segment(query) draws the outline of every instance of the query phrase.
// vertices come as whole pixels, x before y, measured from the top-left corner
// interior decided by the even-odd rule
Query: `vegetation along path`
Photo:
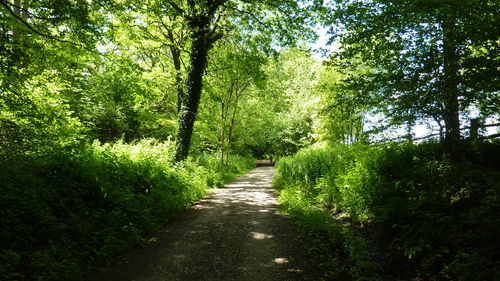
[[[298,237],[295,227],[283,216],[277,213],[278,206],[271,183],[274,172],[273,167],[259,167],[220,189],[215,190],[207,197],[199,202],[149,241],[144,248],[133,250],[108,269],[92,279],[96,281],[129,280],[143,281],[148,280],[320,280],[320,271],[308,255],[306,244]]]

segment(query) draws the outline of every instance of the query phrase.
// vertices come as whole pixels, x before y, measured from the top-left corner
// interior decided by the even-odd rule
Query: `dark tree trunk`
[[[173,8],[183,13],[188,21],[191,32],[190,37],[192,40],[190,59],[190,65],[187,76],[186,84],[185,99],[181,109],[174,160],[178,162],[186,159],[188,155],[189,151],[194,124],[201,96],[202,90],[203,75],[207,65],[209,50],[215,41],[221,38],[222,33],[216,32],[217,25],[211,26],[212,21],[218,8],[226,2],[226,0],[206,0],[206,8],[200,8],[196,1],[188,1],[190,13],[186,13],[175,4],[170,3]]]
[[[206,68],[208,57],[208,53],[210,46],[210,42],[208,39],[208,28],[209,22],[208,18],[203,17],[193,29],[193,40],[190,57],[190,66],[188,72],[186,83],[186,96],[180,114],[179,126],[176,145],[175,161],[181,161],[187,158],[191,141],[194,124],[201,96],[203,75]]]
[[[170,46],[170,50],[172,54],[172,56],[174,67],[176,72],[175,76],[177,95],[177,113],[180,113],[181,108],[185,97],[184,98],[184,93],[182,77],[181,62],[181,51],[180,49],[175,47],[173,43],[175,40],[174,36],[171,30],[167,28],[167,34],[169,39],[172,43]]]
[[[225,126],[227,117],[226,116],[226,109],[227,107],[225,102],[223,98],[221,101],[221,119],[220,138],[220,143],[219,147],[221,152],[221,163],[224,163],[226,135],[226,130]]]
[[[20,10],[21,5],[21,1],[19,0],[14,0],[13,2],[14,6],[12,9],[17,16],[21,16],[21,8]],[[12,31],[14,42],[18,43],[20,35],[19,29],[16,27],[14,27]]]
[[[469,138],[470,140],[474,140],[478,139],[479,135],[479,130],[482,124],[482,120],[478,118],[476,118],[470,120],[470,129]]]
[[[237,93],[235,101],[230,124],[228,135],[228,147],[232,143],[233,133],[235,125],[236,118],[239,100],[243,94],[248,85],[246,85],[248,84],[244,85],[242,89]]]
[[[459,100],[458,102],[459,92],[458,87],[459,81],[458,77],[459,65],[459,59],[457,47],[457,39],[455,18],[452,16],[446,15],[443,21],[443,52],[444,66],[443,70],[444,74],[443,89],[444,118],[445,128],[445,146],[449,149],[453,150],[458,144],[460,140],[459,105]]]

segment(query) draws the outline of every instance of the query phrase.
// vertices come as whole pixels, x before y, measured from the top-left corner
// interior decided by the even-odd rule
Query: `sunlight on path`
[[[144,248],[133,250],[106,271],[90,280],[135,280],[139,281],[154,280],[321,280],[319,271],[307,255],[304,242],[297,237],[297,232],[287,219],[278,213],[278,206],[275,193],[271,186],[274,171],[273,167],[259,167],[222,188],[214,190],[210,195],[198,202],[189,210],[147,242]]]

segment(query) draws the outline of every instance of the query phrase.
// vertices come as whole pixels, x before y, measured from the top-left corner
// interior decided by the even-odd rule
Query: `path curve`
[[[277,213],[278,206],[275,193],[271,186],[274,171],[273,167],[259,167],[222,188],[214,191],[176,219],[154,237],[147,242],[144,248],[132,250],[105,271],[88,280],[95,281],[144,281],[159,280],[163,281],[176,280],[260,280],[321,280],[321,272],[307,253],[307,242],[300,239],[297,234],[297,229],[283,216]]]

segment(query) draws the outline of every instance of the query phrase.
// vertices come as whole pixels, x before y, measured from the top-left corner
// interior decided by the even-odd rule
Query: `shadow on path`
[[[155,280],[282,280],[321,280],[321,272],[308,255],[304,241],[297,237],[297,230],[288,220],[277,212],[278,206],[271,184],[274,171],[272,167],[259,167],[222,188],[215,190],[175,220],[147,242],[144,248],[132,250],[105,271],[88,280],[95,281],[134,280],[138,281]]]

